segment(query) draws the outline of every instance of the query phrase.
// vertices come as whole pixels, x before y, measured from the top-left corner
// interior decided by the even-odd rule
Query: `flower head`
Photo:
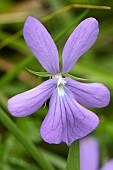
[[[80,169],[83,170],[98,170],[99,168],[99,147],[97,142],[95,138],[93,137],[87,137],[81,140],[80,141]],[[106,163],[105,164],[100,170],[112,170],[113,168],[113,159],[110,160]]]
[[[30,16],[26,20],[23,31],[24,38],[28,46],[32,52],[38,60],[48,73],[52,74],[52,79],[48,80],[36,87],[26,92],[17,95],[8,100],[8,109],[13,116],[20,117],[27,116],[31,114],[37,110],[43,105],[46,100],[50,98],[49,111],[44,120],[41,127],[41,135],[45,142],[57,144],[63,142],[67,143],[69,146],[73,141],[85,136],[94,130],[97,126],[99,122],[99,118],[92,112],[88,110],[80,104],[90,107],[95,107],[100,108],[108,105],[110,99],[110,95],[109,91],[103,84],[99,83],[90,83],[92,84],[81,83],[70,78],[63,78],[62,74],[69,72],[81,55],[87,51],[94,43],[97,37],[99,31],[98,27],[98,23],[96,19],[92,18],[86,19],[80,23],[71,35],[67,41],[64,47],[62,55],[63,67],[60,71],[59,65],[59,61],[57,48],[50,35],[42,24],[36,19]]]

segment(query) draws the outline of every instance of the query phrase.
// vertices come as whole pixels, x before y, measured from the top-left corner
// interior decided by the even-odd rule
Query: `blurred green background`
[[[100,117],[100,123],[97,129],[92,133],[98,140],[100,147],[100,166],[109,159],[113,157],[113,10],[95,9],[89,9],[89,12],[82,8],[74,8],[50,19],[45,21],[41,19],[63,7],[74,3],[107,6],[113,7],[113,2],[110,0],[106,1],[100,0],[92,0],[90,1],[80,0],[8,0],[1,0],[0,3],[0,71],[0,145],[0,170],[31,170],[54,169],[61,170],[65,169],[66,158],[68,151],[68,147],[63,143],[59,145],[50,145],[41,140],[40,133],[40,125],[48,110],[48,107],[42,108],[32,115],[24,118],[13,118],[7,110],[7,101],[10,97],[34,87],[44,81],[44,78],[37,77],[28,72],[25,68],[26,67],[36,71],[43,71],[41,66],[26,45],[22,36],[22,30],[25,19],[30,15],[34,16],[40,20],[44,21],[44,24],[54,39],[58,47],[60,58],[63,47],[68,37],[80,21],[90,16],[94,17],[99,21],[100,27],[100,32],[97,40],[93,47],[81,57],[71,71],[73,75],[84,78],[88,78],[105,84],[110,89],[111,95],[111,101],[108,107],[100,109],[91,109]],[[26,144],[27,140],[29,144]]]

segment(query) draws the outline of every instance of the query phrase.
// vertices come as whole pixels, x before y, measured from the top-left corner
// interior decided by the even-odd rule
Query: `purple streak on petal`
[[[89,19],[86,19],[79,24],[73,32],[67,41],[64,47],[62,56],[63,62],[63,71],[61,72],[65,73],[69,72],[81,55],[85,53],[94,43],[96,41],[99,30],[98,25],[98,21],[96,19],[92,18],[87,18]]]
[[[95,138],[91,137],[86,137],[80,140],[80,170],[96,170],[98,169],[99,161],[99,147],[97,142]]]
[[[59,72],[59,64],[58,53],[57,48],[52,38],[46,29],[38,20],[33,17],[29,16],[26,21],[24,27],[23,32],[24,38],[28,46],[32,52],[39,61],[41,64],[45,69],[47,71],[50,73],[55,74]]]
[[[52,143],[58,144],[59,143],[62,141],[62,124],[61,113],[62,115],[60,105],[60,99],[57,94],[57,90],[55,90],[51,98],[49,106],[49,111],[43,122],[41,126],[41,135],[44,140],[45,141],[51,144]]]
[[[100,170],[113,170],[113,159],[112,159],[106,163]]]
[[[89,83],[91,84],[81,83],[79,82],[70,78],[65,78],[66,83],[66,87],[70,89],[74,94],[77,101],[82,104],[89,107],[94,107],[99,108],[104,107],[108,105],[110,100],[110,93],[109,91],[103,84],[99,83]]]
[[[71,145],[72,142],[85,136],[94,130],[97,126],[99,122],[99,120],[97,116],[92,112],[83,107],[77,103],[72,93],[69,89],[68,90],[66,87],[64,96],[58,96],[58,94],[57,89],[54,93],[51,98],[50,103],[49,111],[47,115],[42,124],[41,129],[41,135],[44,140],[45,141],[51,144],[51,143],[58,144],[62,142],[64,142],[68,145]]]
[[[14,116],[18,117],[22,117],[27,116],[31,114],[40,108],[49,97],[50,99],[50,95],[51,96],[53,92],[56,87],[57,79],[50,79],[52,80],[48,80],[36,87],[30,90],[23,93],[17,95],[8,100],[8,109],[10,113]]]

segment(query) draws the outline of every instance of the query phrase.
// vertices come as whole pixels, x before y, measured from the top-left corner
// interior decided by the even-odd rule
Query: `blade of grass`
[[[26,138],[26,137],[19,129],[16,125],[9,117],[5,112],[6,111],[3,111],[0,107],[0,120],[7,129],[19,140],[24,147],[31,155],[34,160],[45,170],[54,170],[54,169],[50,163],[48,161],[43,155],[43,154],[39,148],[38,149],[31,143],[33,142],[28,141],[30,140]]]
[[[6,46],[10,43],[15,40],[22,35],[22,30],[19,31],[14,34],[10,36],[9,36],[3,40],[0,44],[0,49],[1,49]]]
[[[60,9],[53,13],[43,18],[42,17],[42,22],[44,22],[53,18],[53,17],[57,17],[56,16],[61,14],[65,12],[74,8],[79,8],[94,9],[103,9],[110,10],[111,8],[112,7],[104,6],[100,6],[92,5],[88,5],[84,4],[86,5],[82,4],[70,4],[72,5],[65,6],[65,7]]]
[[[16,68],[5,74],[1,79],[0,83],[0,87],[5,86],[3,85],[9,82],[15,77],[16,77],[19,72],[27,65],[30,65],[33,60],[34,62],[34,57],[31,55],[29,55],[29,56],[16,66]]]
[[[64,170],[66,166],[66,160],[62,157],[56,154],[51,152],[44,149],[41,149],[41,150],[45,156],[45,157],[49,158],[48,159],[53,165],[61,170]]]
[[[77,140],[73,143],[72,143],[69,149],[69,154],[68,155],[66,167],[66,170],[80,170],[80,160],[79,145],[79,140]]]
[[[23,54],[26,54],[26,52],[29,52],[29,49],[22,38],[19,38],[19,36],[18,31],[16,34],[12,35],[9,33],[2,31],[1,34],[0,38],[1,42],[0,45],[0,49],[1,49],[7,45],[9,47]],[[20,30],[19,32],[21,32]]]
[[[72,29],[74,29],[72,28],[76,26],[74,25],[76,25],[88,14],[89,10],[85,10],[81,15],[76,18],[76,20],[72,21],[67,27],[60,32],[54,37],[53,38],[56,43],[61,37],[62,37],[69,31]]]

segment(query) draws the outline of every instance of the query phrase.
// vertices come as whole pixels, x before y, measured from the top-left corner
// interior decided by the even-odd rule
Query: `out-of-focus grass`
[[[98,81],[103,83],[107,85],[111,92],[111,101],[109,106],[105,108],[101,109],[92,109],[100,116],[100,124],[93,134],[97,137],[100,143],[101,147],[101,152],[103,156],[101,158],[101,162],[109,158],[113,158],[113,150],[112,146],[113,142],[113,131],[112,133],[113,125],[113,80],[113,49],[112,45],[113,41],[113,23],[112,21],[113,11],[103,10],[98,10],[90,10],[86,17],[90,16],[94,17],[98,19],[100,24],[100,33],[98,38],[95,44],[87,53],[82,56],[72,70],[71,73],[76,76],[80,76],[84,78],[89,78],[93,81]],[[0,31],[0,43],[2,48],[0,52],[0,62],[6,63],[0,67],[0,105],[5,112],[9,115],[7,108],[7,99],[18,93],[25,91],[36,85],[35,84],[35,81],[37,85],[45,79],[36,77],[26,72],[25,67],[29,66],[29,68],[37,71],[41,71],[41,67],[37,60],[33,56],[24,41],[22,37],[18,36],[17,32],[23,28],[23,22],[27,16],[23,15],[23,17],[18,19],[19,22],[17,24],[17,20],[13,18],[13,22],[5,22],[1,24]],[[57,145],[49,145],[42,141],[39,133],[40,125],[48,109],[47,108],[42,108],[34,114],[28,117],[22,118],[11,118],[28,139],[35,144],[37,148],[43,148],[43,155],[48,158],[48,161],[52,163],[56,169],[65,169],[65,160],[67,153],[67,148],[65,144]],[[2,122],[0,125],[0,170],[12,170],[16,168],[16,170],[24,170],[28,169],[34,170],[41,169],[40,167],[26,151],[23,147],[18,141],[4,125]],[[62,1],[54,0],[55,1],[47,0],[39,1],[40,7],[34,8],[32,4],[37,2],[33,0],[24,1],[24,6],[22,1],[5,0],[0,2],[1,15],[15,12],[28,11],[27,15],[32,15],[37,17],[41,19],[41,16],[45,16],[50,13],[65,6],[75,2],[74,0],[60,0]],[[82,9],[73,9],[71,10],[51,19],[51,20],[46,22],[45,24],[49,31],[57,42],[58,50],[61,58],[61,52],[67,38],[70,34],[76,25],[75,21],[80,15],[84,10]],[[91,0],[91,4],[112,6],[112,2],[110,1],[103,2],[102,0],[95,1]],[[78,3],[86,3],[85,0],[75,1]],[[32,11],[29,10],[31,9],[27,6],[31,6]],[[20,6],[25,7],[21,10]],[[12,35],[12,39],[8,38]],[[8,20],[10,21],[10,14]],[[15,39],[15,32],[17,37]],[[7,38],[8,42],[6,40]]]

